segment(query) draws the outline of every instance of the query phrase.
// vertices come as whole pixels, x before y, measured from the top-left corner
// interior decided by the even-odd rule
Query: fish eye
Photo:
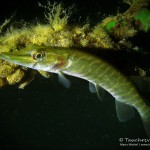
[[[31,55],[34,60],[38,62],[43,60],[45,57],[45,52],[43,51],[33,51]]]

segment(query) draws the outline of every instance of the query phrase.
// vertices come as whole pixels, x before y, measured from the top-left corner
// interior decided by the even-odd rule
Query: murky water
[[[101,103],[96,94],[89,93],[88,83],[83,80],[71,77],[67,77],[71,80],[71,88],[66,89],[58,83],[56,75],[50,79],[46,79],[40,76],[37,76],[32,83],[23,90],[19,90],[16,86],[7,87],[0,89],[0,150],[21,149],[26,149],[24,148],[33,149],[46,150],[50,149],[53,150],[57,149],[82,150],[86,149],[89,150],[93,149],[96,150],[106,150],[111,148],[115,149],[120,148],[120,138],[138,138],[147,138],[145,131],[138,113],[136,112],[134,118],[124,123],[119,122],[116,115],[114,99],[109,94]],[[79,12],[81,11],[84,18],[88,13],[91,17],[93,12],[96,18],[99,15],[98,10],[102,10],[101,14],[105,13],[112,14],[115,9],[117,13],[117,6],[122,2],[110,1],[112,2],[100,2],[96,1],[85,2],[73,1],[63,1],[68,5],[73,3],[77,4],[77,10],[79,7]],[[23,9],[21,12],[21,2],[13,0],[8,5],[12,5],[11,12],[4,13],[3,10],[1,14],[8,16],[9,13],[13,12],[13,7],[18,9],[22,14],[22,16],[29,16],[30,12],[34,16],[31,11],[34,2],[26,1],[22,0],[23,5]],[[107,6],[107,3],[114,3],[114,8],[110,7],[107,12],[104,8]],[[89,12],[90,4],[93,8]],[[35,15],[37,11],[34,5],[33,10],[35,9]],[[25,8],[27,8],[27,14],[25,14]],[[42,11],[38,14],[42,16]],[[103,3],[104,7],[100,6]],[[7,4],[3,6],[7,7]]]

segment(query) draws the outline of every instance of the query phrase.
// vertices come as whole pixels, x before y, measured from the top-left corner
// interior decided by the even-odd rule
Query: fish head
[[[50,72],[56,72],[60,71],[67,66],[68,62],[68,55],[67,51],[62,50],[62,48],[55,47],[43,46],[32,45],[27,47],[26,48],[19,51],[10,52],[6,52],[0,53],[0,59],[2,59],[12,63],[17,64],[21,66],[34,69],[39,70]]]

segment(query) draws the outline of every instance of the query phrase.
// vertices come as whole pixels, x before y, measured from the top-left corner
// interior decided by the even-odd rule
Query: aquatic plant
[[[138,25],[138,21],[139,21],[139,25],[140,29],[146,32],[149,30],[150,26],[150,11],[148,9],[144,8],[140,10],[137,14],[138,15],[134,15],[136,16],[134,17],[137,22],[137,26]]]
[[[25,48],[32,44],[39,45],[58,47],[76,47],[99,48],[106,49],[119,50],[123,47],[127,48],[132,47],[132,43],[130,43],[127,39],[134,36],[138,32],[138,28],[133,25],[133,18],[142,8],[140,7],[146,6],[146,0],[142,0],[143,3],[140,3],[140,6],[134,3],[128,10],[128,11],[123,14],[118,14],[115,16],[109,16],[98,22],[98,24],[92,27],[90,26],[89,21],[81,25],[69,25],[68,22],[70,17],[72,13],[73,6],[66,9],[63,7],[62,3],[57,3],[51,4],[48,1],[47,5],[43,5],[39,3],[40,7],[44,8],[45,12],[44,16],[47,22],[48,23],[44,24],[38,22],[35,24],[28,24],[28,26],[24,21],[21,28],[14,27],[11,22],[11,18],[5,20],[3,24],[0,27],[0,33],[3,31],[4,27],[8,26],[6,31],[1,34],[0,41],[0,53],[5,52],[9,52],[20,51]],[[47,73],[40,71],[34,71],[28,68],[26,68],[1,60],[0,63],[0,86],[16,84],[17,83],[22,88],[30,82],[38,72],[44,76],[49,77]],[[10,26],[7,24],[10,23]]]
[[[61,30],[67,25],[69,17],[71,16],[72,12],[72,7],[68,8],[69,9],[64,9],[64,6],[63,8],[62,3],[58,3],[54,2],[55,3],[51,5],[49,1],[46,6],[45,4],[45,6],[40,3],[39,2],[39,6],[45,8],[45,18],[46,18],[48,22],[55,31],[59,31]]]
[[[0,33],[1,33],[4,27],[10,22],[11,18],[10,19],[6,19],[4,22],[4,24],[3,22],[1,26],[0,24]]]

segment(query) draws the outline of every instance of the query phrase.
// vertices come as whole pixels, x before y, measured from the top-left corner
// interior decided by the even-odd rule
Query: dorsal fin
[[[133,116],[134,118],[134,110],[133,106],[123,103],[117,100],[115,100],[116,106],[116,110],[117,116],[120,122],[123,122],[128,120],[132,118]]]

